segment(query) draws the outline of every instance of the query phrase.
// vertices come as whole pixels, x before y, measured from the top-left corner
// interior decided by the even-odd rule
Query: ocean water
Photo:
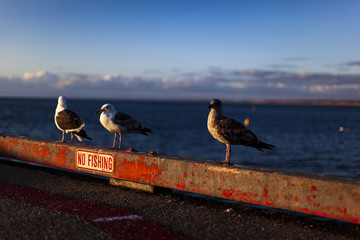
[[[249,128],[263,141],[277,146],[276,150],[267,150],[263,153],[253,148],[242,146],[232,146],[231,162],[246,165],[258,166],[355,178],[360,178],[360,108],[343,106],[298,106],[276,105],[253,105],[224,103],[223,110],[224,115],[243,122],[246,117],[250,119]],[[86,132],[94,139],[85,143],[102,146],[112,146],[114,135],[103,128],[95,111],[105,103],[112,103],[117,110],[127,113],[147,127],[152,129],[154,133],[148,136],[136,134],[130,134],[123,137],[123,150],[133,146],[137,151],[148,152],[154,150],[158,153],[219,161],[225,159],[225,145],[212,138],[207,129],[208,102],[167,102],[145,101],[83,100],[68,99],[68,108],[78,113],[84,119]],[[0,134],[23,136],[55,140],[61,140],[61,131],[56,128],[54,121],[54,114],[58,99],[14,99],[0,98]],[[71,134],[66,134],[68,140]]]

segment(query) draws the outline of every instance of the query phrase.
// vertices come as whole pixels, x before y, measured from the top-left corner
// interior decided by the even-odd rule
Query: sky
[[[279,1],[257,0],[248,1],[156,0],[101,1],[5,0],[0,0],[0,97],[55,97],[62,95],[73,98],[160,99],[205,100],[216,98],[232,100],[253,99],[311,99],[360,100],[360,0]]]

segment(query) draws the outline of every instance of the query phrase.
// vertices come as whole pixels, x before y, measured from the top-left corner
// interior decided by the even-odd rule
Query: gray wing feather
[[[118,122],[131,119],[133,118],[129,115],[125,113],[119,112],[116,113],[114,118],[115,122],[120,121]]]
[[[65,130],[70,129],[75,129],[80,127],[80,126],[84,124],[82,119],[74,112],[70,110],[64,110],[62,111],[61,111],[57,114],[56,119],[57,123],[60,128]]]
[[[114,118],[114,122],[126,128],[128,132],[137,132],[140,128],[141,130],[142,126],[141,123],[140,123],[134,119],[129,115],[125,113],[119,112],[115,114]]]
[[[238,145],[250,145],[254,144],[258,142],[258,139],[256,135],[252,132],[246,128],[239,122],[235,120],[228,118],[223,118],[223,119],[219,121],[220,130],[222,134],[231,144]]]

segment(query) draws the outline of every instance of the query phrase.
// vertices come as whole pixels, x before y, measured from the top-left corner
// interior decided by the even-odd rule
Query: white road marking
[[[102,218],[98,218],[91,221],[93,222],[105,222],[109,221],[126,220],[135,220],[142,219],[142,217],[137,215],[131,215],[127,216],[122,216],[112,217]]]

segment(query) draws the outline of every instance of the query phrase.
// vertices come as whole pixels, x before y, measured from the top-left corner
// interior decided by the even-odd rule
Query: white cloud
[[[102,77],[102,80],[107,81],[119,79],[121,78],[121,75],[117,74],[113,74],[115,73],[111,74],[107,74]]]
[[[108,75],[104,75],[102,79],[102,80],[107,81],[111,80],[113,76],[110,74],[106,74]]]
[[[0,91],[0,95],[14,93],[25,87],[33,90],[35,96],[42,96],[46,90],[46,94],[54,93],[59,94],[73,93],[77,89],[81,88],[81,93],[75,97],[93,96],[95,92],[100,96],[111,96],[125,98],[135,98],[139,96],[149,98],[210,98],[215,95],[221,97],[228,98],[314,98],[318,99],[325,98],[329,99],[334,97],[346,99],[358,99],[358,93],[360,89],[360,75],[340,74],[321,74],[301,72],[294,72],[259,70],[223,70],[217,67],[216,71],[210,69],[204,72],[184,73],[179,71],[170,76],[153,76],[145,75],[133,76],[114,73],[102,75],[82,74],[71,73],[67,74],[55,74],[45,70],[34,72],[27,72],[19,77],[14,76],[0,77],[0,83],[3,89],[8,89],[8,92]]]
[[[58,81],[59,79],[57,75],[55,74],[53,74],[45,70],[40,70],[40,71],[33,73],[29,72],[25,72],[23,75],[22,79],[24,82],[31,83],[54,83]]]
[[[241,82],[221,82],[217,85],[221,87],[228,87],[238,89],[243,89],[247,88],[247,85],[245,83]]]
[[[312,85],[314,86],[310,86],[309,89],[312,92],[318,92],[322,93],[326,91],[329,91],[330,90],[330,86],[328,85]]]
[[[33,81],[31,80],[35,78],[35,74],[34,73],[26,72],[25,72],[23,76],[23,80],[26,82],[29,81]]]
[[[276,83],[270,82],[269,84],[268,82],[266,86],[269,88],[274,88],[272,87],[279,88],[285,88],[286,85],[284,83],[280,82]]]
[[[284,88],[285,86],[285,84],[281,82],[280,82],[276,84],[276,87],[279,88]]]
[[[317,85],[309,86],[309,90],[312,92],[318,92],[322,93],[327,92],[341,91],[354,90],[358,90],[360,89],[360,85],[358,84],[328,84],[320,85],[321,84]]]

